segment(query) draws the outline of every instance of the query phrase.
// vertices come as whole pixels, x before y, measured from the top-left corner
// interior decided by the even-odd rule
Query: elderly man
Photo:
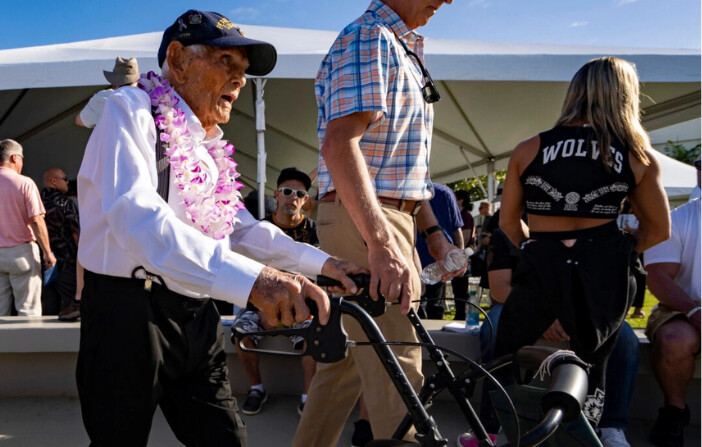
[[[21,175],[24,159],[22,146],[13,139],[0,140],[0,216],[0,316],[10,315],[13,305],[18,315],[40,316],[42,312],[41,299],[41,288],[42,284],[39,246],[43,253],[44,266],[48,268],[56,265],[56,259],[50,247],[48,234],[44,218],[45,212],[36,184],[28,177]]]
[[[158,56],[164,77],[152,73],[140,79],[140,88],[123,87],[111,95],[88,144],[77,180],[82,222],[79,260],[86,270],[81,303],[81,341],[76,375],[84,423],[93,446],[146,445],[155,408],[159,405],[177,438],[186,445],[246,445],[245,430],[229,385],[222,327],[211,296],[242,306],[251,301],[273,325],[305,321],[311,315],[304,299],[313,299],[319,310],[320,323],[327,324],[330,304],[324,292],[303,276],[285,273],[263,263],[308,275],[324,274],[339,279],[351,293],[356,289],[344,272],[359,272],[358,267],[331,257],[308,245],[296,243],[270,224],[260,224],[243,208],[234,163],[228,156],[234,149],[224,141],[218,124],[228,122],[233,103],[246,83],[245,73],[262,77],[273,69],[277,53],[270,44],[245,38],[234,24],[218,13],[189,10],[164,32]]]
[[[413,265],[415,230],[419,229],[426,239],[431,255],[442,262],[453,245],[444,237],[429,206],[419,206],[433,195],[428,169],[433,113],[432,104],[440,98],[423,65],[423,38],[412,30],[426,24],[446,0],[373,0],[364,14],[341,32],[322,63],[315,84],[318,106],[318,134],[321,146],[318,180],[319,200],[317,216],[320,245],[325,251],[369,267],[371,271],[370,293],[374,297],[378,290],[391,302],[401,301],[375,320],[388,340],[417,341],[412,326],[406,316],[411,302],[420,298],[419,277]],[[389,438],[407,410],[370,346],[351,348],[351,355],[339,363],[319,365],[311,386],[309,396],[293,445],[299,447],[318,447],[335,446],[348,415],[362,390],[367,404],[373,433],[377,439]],[[422,382],[420,348],[399,346],[395,351],[411,383],[418,387]],[[345,321],[346,329],[353,340],[362,340],[366,337],[354,321]]]
[[[57,259],[57,267],[58,273],[56,279],[53,283],[54,289],[58,295],[58,307],[58,314],[59,320],[70,321],[78,319],[80,315],[79,306],[78,284],[82,284],[83,270],[77,262],[78,243],[80,230],[78,207],[74,200],[67,196],[69,188],[68,178],[63,170],[59,168],[49,168],[43,174],[43,188],[41,194],[42,200],[46,210],[46,221],[51,247]],[[42,297],[46,304],[46,298]]]
[[[658,416],[650,435],[651,443],[661,447],[683,446],[683,428],[690,423],[690,410],[685,401],[686,388],[693,375],[700,351],[700,339],[702,244],[700,237],[701,213],[701,199],[697,198],[671,211],[671,238],[647,250],[644,255],[649,289],[660,302],[652,311],[646,327],[646,334],[652,344],[651,358],[654,374],[663,392],[665,405],[659,409]]]

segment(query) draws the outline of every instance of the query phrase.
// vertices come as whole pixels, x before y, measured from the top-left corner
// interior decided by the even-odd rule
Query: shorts
[[[649,317],[645,330],[645,334],[650,341],[653,341],[653,338],[656,332],[661,326],[675,318],[686,318],[685,314],[662,304],[658,304],[652,311]]]
[[[256,332],[264,330],[261,324],[258,312],[245,309],[241,309],[237,315],[232,326],[233,332],[237,327],[246,332]],[[303,337],[296,335],[290,337],[294,350],[301,350],[305,341]],[[296,329],[309,327],[312,320],[309,319],[301,323],[297,323],[293,324],[292,328]],[[257,348],[263,336],[255,335],[248,336]]]

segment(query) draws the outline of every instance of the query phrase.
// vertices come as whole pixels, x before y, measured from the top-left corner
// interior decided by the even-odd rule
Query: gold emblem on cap
[[[218,22],[216,26],[219,29],[224,29],[228,30],[236,27],[235,26],[231,21],[230,21],[226,18],[221,18]]]

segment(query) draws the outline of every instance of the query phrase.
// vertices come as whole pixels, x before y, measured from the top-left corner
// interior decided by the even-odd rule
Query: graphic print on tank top
[[[538,154],[525,170],[520,178],[524,188],[525,209],[527,213],[540,215],[599,218],[616,218],[620,203],[636,182],[628,160],[628,149],[614,138],[611,143],[612,162],[609,170],[605,169],[599,157],[599,151],[594,131],[590,127],[559,126],[551,130],[540,134],[540,146]]]

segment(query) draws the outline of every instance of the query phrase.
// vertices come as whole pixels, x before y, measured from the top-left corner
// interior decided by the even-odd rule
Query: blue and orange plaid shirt
[[[315,89],[318,106],[318,135],[321,147],[328,122],[356,112],[377,111],[359,143],[372,181],[378,196],[402,199],[423,200],[432,198],[433,190],[428,171],[433,121],[433,107],[424,101],[421,90],[424,84],[422,73],[417,63],[408,55],[398,39],[403,39],[407,46],[423,60],[423,37],[412,31],[393,10],[379,0],[373,0],[364,15],[342,30],[321,64],[315,83]],[[318,180],[319,197],[335,189],[325,163],[320,154]]]

